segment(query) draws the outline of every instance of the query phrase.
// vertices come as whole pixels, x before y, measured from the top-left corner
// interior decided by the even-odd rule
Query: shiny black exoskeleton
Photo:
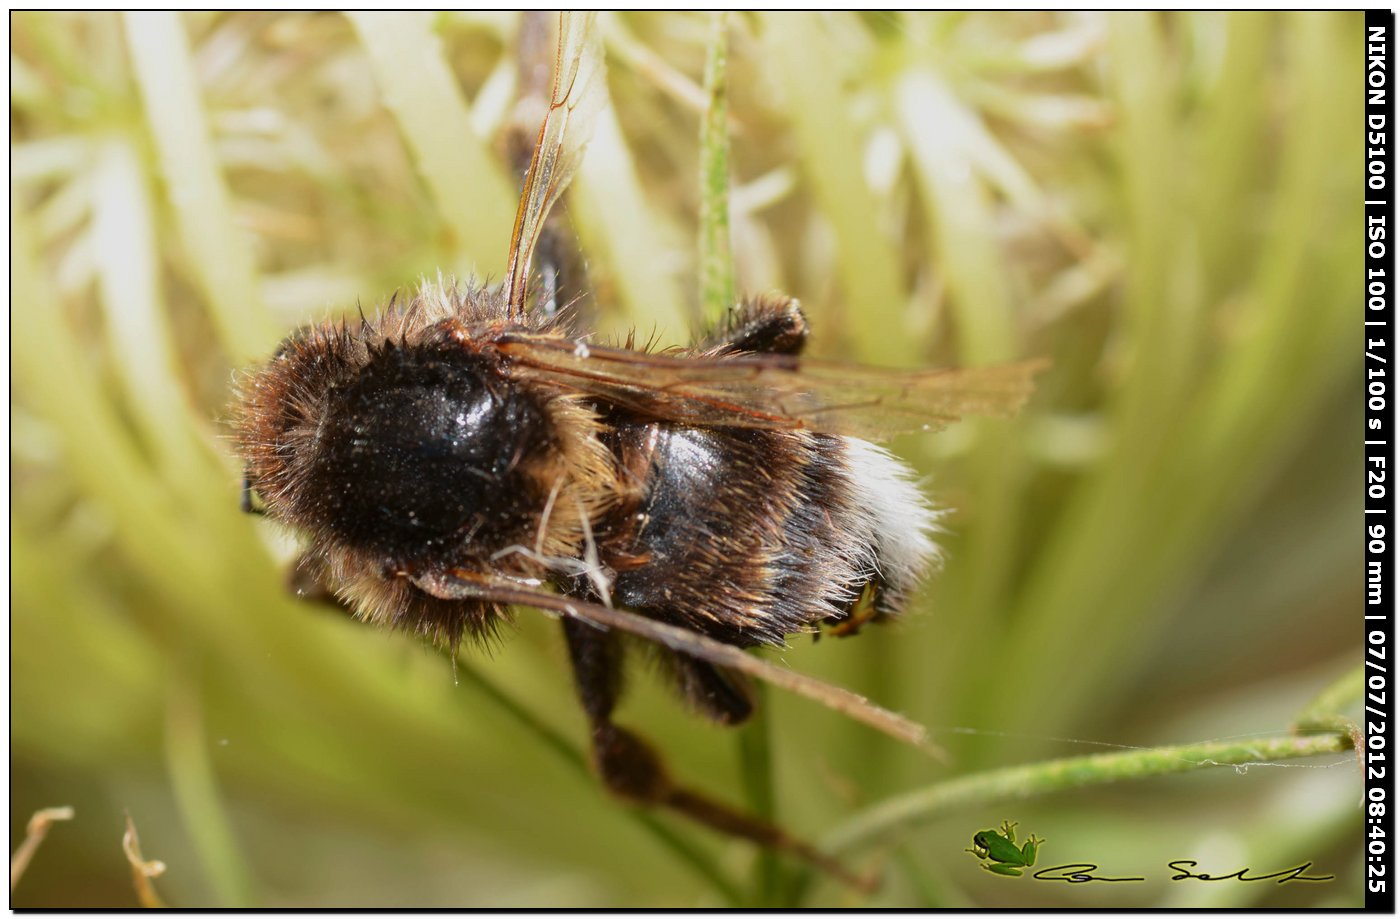
[[[542,411],[528,395],[501,385],[494,369],[478,356],[453,350],[404,349],[389,343],[353,377],[328,391],[306,483],[306,503],[324,529],[349,546],[381,554],[405,568],[462,556],[477,534],[488,530],[496,542],[524,537],[536,521],[542,497],[519,467],[523,458],[550,449],[549,425]]]

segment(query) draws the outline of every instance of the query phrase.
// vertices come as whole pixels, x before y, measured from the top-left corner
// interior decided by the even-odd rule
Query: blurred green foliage
[[[906,620],[850,641],[796,642],[782,659],[928,723],[953,760],[945,766],[803,701],[767,693],[774,812],[795,831],[816,839],[890,796],[959,776],[1118,746],[1153,746],[1277,732],[1355,661],[1361,636],[1359,390],[1361,15],[1203,13],[733,15],[728,20],[733,235],[739,288],[787,290],[807,304],[820,355],[892,366],[989,363],[1040,354],[1054,361],[1025,414],[897,443],[947,507],[946,568]],[[239,475],[224,422],[231,378],[298,323],[380,300],[439,270],[501,274],[514,202],[499,136],[514,97],[516,17],[503,14],[13,14],[11,21],[12,424],[11,841],[40,806],[73,804],[77,818],[54,828],[11,900],[14,906],[134,906],[120,841],[126,810],[148,855],[169,865],[156,885],[174,906],[691,906],[750,901],[751,847],[613,804],[581,767],[583,730],[555,626],[523,611],[517,636],[486,654],[464,651],[458,680],[442,655],[284,596],[285,538],[237,511]],[[886,869],[876,906],[1359,905],[1362,862],[1356,767],[1345,755],[1205,771],[964,809],[847,856]],[[567,204],[590,266],[603,331],[640,327],[678,343],[699,320],[700,110],[710,19],[677,13],[604,16],[611,100]],[[623,716],[655,739],[682,775],[733,800],[744,799],[735,734],[701,723],[639,673]],[[1149,882],[1076,888],[988,876],[965,851],[973,833],[1011,817],[1047,839],[1042,864],[1084,859]],[[1173,885],[1165,861],[1277,869],[1309,861],[1338,880],[1321,885]],[[850,905],[855,895],[825,882],[806,890],[806,905]]]

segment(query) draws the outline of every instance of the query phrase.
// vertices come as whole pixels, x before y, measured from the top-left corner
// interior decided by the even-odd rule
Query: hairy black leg
[[[704,350],[719,349],[723,353],[761,353],[795,355],[802,351],[809,333],[809,326],[797,300],[779,296],[766,296],[742,302],[733,308],[720,325],[698,341],[696,347]]]
[[[753,703],[743,677],[730,671],[685,655],[672,654],[668,663],[673,672],[676,683],[684,696],[693,707],[717,724],[738,725],[746,721],[753,712]]]
[[[611,718],[620,692],[621,650],[614,635],[569,618],[563,624],[580,700],[590,723],[593,764],[605,786],[617,796],[634,803],[666,807],[715,830],[797,856],[846,883],[863,890],[873,889],[873,879],[858,877],[836,861],[778,827],[673,782],[659,754],[638,736],[614,723]]]
[[[573,619],[564,619],[562,622],[579,697],[591,726],[609,723],[612,713],[621,694],[621,652],[614,635]]]
[[[300,600],[334,606],[349,614],[353,614],[352,610],[338,597],[331,586],[331,577],[324,560],[317,556],[309,554],[302,554],[287,571],[286,580],[287,590]]]

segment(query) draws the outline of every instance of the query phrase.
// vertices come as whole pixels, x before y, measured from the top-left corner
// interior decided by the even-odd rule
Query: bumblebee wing
[[[899,740],[938,753],[928,742],[926,730],[915,722],[887,710],[854,693],[785,668],[695,632],[626,611],[568,597],[462,570],[414,576],[416,586],[442,599],[466,599],[530,607],[555,612],[598,628],[630,633],[680,653],[751,676],[810,699]]]
[[[505,284],[510,314],[517,319],[524,314],[529,273],[534,251],[547,216],[576,171],[592,129],[592,123],[602,99],[596,90],[602,81],[602,52],[594,13],[584,13],[561,13],[552,97],[531,158],[515,220]]]
[[[522,377],[584,392],[657,419],[701,426],[804,429],[876,439],[905,431],[938,430],[968,414],[1009,415],[1017,411],[1031,392],[1033,376],[1047,365],[1043,360],[986,368],[897,371],[805,359],[783,354],[743,354],[728,356],[692,356],[593,346],[580,341],[526,333],[510,333],[497,342]]]

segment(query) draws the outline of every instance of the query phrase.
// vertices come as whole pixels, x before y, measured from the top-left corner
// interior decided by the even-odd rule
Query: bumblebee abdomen
[[[936,553],[930,538],[936,517],[902,465],[884,450],[862,441],[808,432],[642,425],[622,432],[622,461],[645,479],[640,499],[615,525],[605,547],[627,558],[646,558],[646,564],[618,567],[614,598],[623,605],[694,628],[733,644],[781,643],[786,635],[845,618],[868,585],[878,583],[880,612],[896,613]]]

